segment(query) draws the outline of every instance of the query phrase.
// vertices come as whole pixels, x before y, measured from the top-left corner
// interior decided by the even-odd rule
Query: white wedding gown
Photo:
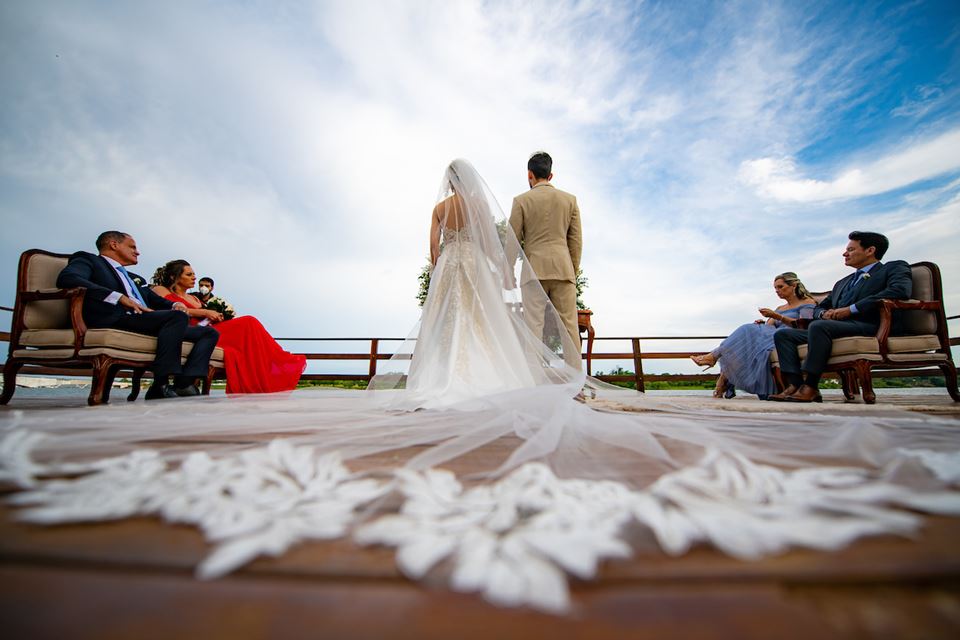
[[[260,555],[279,555],[298,541],[351,536],[360,543],[396,546],[398,564],[406,575],[418,579],[449,559],[446,581],[453,590],[478,592],[493,603],[563,612],[570,606],[565,574],[590,579],[601,561],[631,555],[626,529],[639,525],[650,530],[666,553],[678,554],[705,542],[739,558],[756,558],[796,546],[834,550],[863,535],[914,532],[922,522],[917,512],[960,515],[960,432],[956,420],[878,409],[859,415],[820,405],[812,415],[693,411],[601,384],[564,363],[563,355],[575,347],[545,295],[532,308],[546,307],[543,336],[532,334],[517,285],[537,281],[489,189],[469,163],[457,159],[445,171],[438,206],[443,245],[419,326],[364,392],[337,391],[195,399],[79,410],[7,412],[0,417],[0,478],[18,483],[24,490],[10,497],[23,519],[47,524],[151,514],[200,527],[216,548],[197,570],[201,578],[221,575]],[[584,404],[573,399],[585,386],[592,399]],[[462,478],[442,467],[470,469]],[[524,286],[524,295],[544,295],[533,286]]]

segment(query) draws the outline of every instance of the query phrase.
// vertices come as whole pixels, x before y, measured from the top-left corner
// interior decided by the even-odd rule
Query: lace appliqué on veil
[[[217,548],[196,568],[199,578],[219,577],[262,555],[278,556],[301,540],[335,539],[353,533],[357,542],[397,547],[397,564],[406,576],[419,580],[446,559],[452,590],[480,593],[495,605],[528,606],[560,614],[571,606],[565,572],[586,580],[595,577],[603,559],[630,557],[632,550],[623,535],[630,522],[648,527],[666,553],[677,556],[699,543],[708,543],[733,556],[747,560],[777,553],[793,546],[835,550],[862,536],[883,533],[907,534],[917,529],[921,518],[902,509],[960,515],[960,495],[954,492],[918,492],[876,480],[866,470],[850,468],[812,468],[789,472],[751,462],[740,455],[711,451],[697,464],[665,475],[646,490],[637,491],[617,482],[557,478],[543,463],[528,463],[498,481],[465,488],[450,471],[432,469],[422,472],[398,469],[392,481],[378,481],[351,474],[338,455],[276,439],[265,447],[215,458],[201,452],[188,454],[179,465],[170,465],[149,449],[86,464],[42,466],[29,460],[36,438],[17,428],[0,441],[0,459],[5,477],[31,489],[11,496],[8,502],[25,508],[18,513],[19,520],[45,524],[119,519],[136,515],[156,515],[167,521],[196,525]],[[395,490],[404,498],[399,511],[357,526],[359,511],[376,499]],[[935,475],[947,481],[942,471],[960,466],[960,455],[904,450],[903,455],[923,463]],[[87,474],[68,480],[42,478],[83,472]],[[955,472],[948,481],[958,483]]]

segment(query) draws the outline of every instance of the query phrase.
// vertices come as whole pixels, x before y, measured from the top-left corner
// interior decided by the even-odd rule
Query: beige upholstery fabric
[[[937,330],[937,312],[914,310],[901,312],[901,320],[904,334],[935,334]],[[923,265],[912,266],[912,293],[913,299],[923,301],[930,301],[935,299],[933,271],[928,267]]]
[[[54,359],[65,360],[73,358],[73,349],[18,349],[13,352],[13,357],[39,359]]]
[[[833,341],[831,353],[831,358],[838,356],[843,356],[860,353],[869,354],[879,354],[879,343],[875,337],[852,336],[854,337],[839,338]],[[805,358],[808,350],[807,345],[800,345],[798,350],[801,358]]]
[[[71,324],[69,314],[69,302],[65,300],[54,300],[33,302],[27,304],[24,310],[24,322],[26,327],[32,329],[48,329],[69,328]],[[26,290],[31,292],[49,290],[56,290],[56,280],[60,272],[67,264],[67,259],[40,254],[36,254],[30,257],[26,270]]]
[[[888,354],[888,360],[892,362],[906,362],[918,360],[927,362],[930,361],[943,361],[947,359],[946,354],[942,353],[902,353],[896,354],[892,353]]]
[[[908,336],[889,337],[888,341],[889,353],[934,351],[940,349],[940,343],[937,335],[914,335]]]
[[[91,357],[97,355],[108,355],[114,358],[146,363],[150,363],[153,359],[153,354],[128,351],[106,347],[98,347],[94,348],[80,349],[80,355],[84,357]],[[210,364],[215,367],[222,367],[223,363],[222,358],[211,357]],[[181,364],[185,363],[187,350],[181,358]]]
[[[839,361],[847,361],[852,360],[849,356],[861,353],[872,355],[879,354],[879,346],[875,338],[869,337],[840,338],[835,342],[832,350],[830,364],[840,357]],[[892,354],[921,353],[939,349],[939,338],[934,335],[925,335],[921,336],[908,336],[892,337],[887,340],[892,360],[896,361]],[[769,361],[772,366],[779,366],[778,354],[775,349],[771,351]],[[801,358],[805,358],[807,353],[807,345],[801,345],[798,350]],[[924,353],[924,358],[934,356],[934,354]],[[863,358],[874,361],[880,358]],[[863,348],[862,352],[857,348]]]
[[[74,338],[74,333],[72,329],[27,329],[22,332],[20,340],[21,344],[29,346],[41,347],[62,346],[73,346]]]
[[[136,352],[151,355],[151,360],[156,348],[156,337],[114,329],[91,329],[85,334],[84,347],[88,349],[93,348],[107,347],[125,352]],[[44,347],[73,346],[74,334],[72,330],[25,330],[21,336],[21,344],[36,347]],[[217,346],[211,359],[223,360],[223,350]],[[182,355],[186,357],[192,347],[192,342],[183,342]],[[81,350],[82,355],[86,350]]]

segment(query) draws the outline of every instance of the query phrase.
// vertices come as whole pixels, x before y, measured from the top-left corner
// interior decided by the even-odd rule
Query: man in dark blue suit
[[[879,301],[883,299],[908,299],[912,292],[912,276],[910,267],[905,261],[879,262],[889,247],[889,240],[880,233],[854,231],[848,235],[849,242],[843,254],[845,265],[856,269],[855,273],[842,279],[835,284],[831,293],[816,306],[808,329],[780,329],[774,335],[781,371],[787,385],[783,392],[769,396],[769,400],[795,402],[822,402],[818,384],[831,353],[833,340],[842,337],[876,335],[880,321]],[[808,344],[808,355],[802,363],[798,351],[800,344]]]
[[[57,286],[63,288],[86,287],[82,312],[85,323],[90,327],[118,329],[157,337],[156,357],[153,364],[154,382],[145,395],[146,400],[200,394],[193,381],[207,375],[210,358],[220,335],[210,327],[191,327],[183,303],[172,303],[151,291],[143,278],[127,271],[125,267],[137,264],[139,253],[134,239],[128,234],[117,231],[106,231],[96,239],[99,256],[83,251],[75,253],[58,276]],[[194,344],[185,364],[181,366],[181,347],[185,339]],[[173,385],[168,384],[171,376],[175,379]]]

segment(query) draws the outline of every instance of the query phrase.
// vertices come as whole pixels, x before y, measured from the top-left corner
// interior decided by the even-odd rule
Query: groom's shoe
[[[174,390],[175,395],[179,397],[186,397],[199,396],[200,392],[198,388],[195,384],[191,384],[181,387],[175,387]]]
[[[772,401],[781,402],[786,401],[787,397],[797,392],[799,388],[792,384],[790,384],[781,392],[776,394],[772,394],[767,397],[767,401]]]
[[[808,403],[813,402],[822,403],[822,395],[816,387],[804,384],[794,393],[785,397],[785,402],[791,402]]]
[[[178,397],[172,386],[163,383],[155,382],[148,389],[144,397],[145,400],[151,400]]]

